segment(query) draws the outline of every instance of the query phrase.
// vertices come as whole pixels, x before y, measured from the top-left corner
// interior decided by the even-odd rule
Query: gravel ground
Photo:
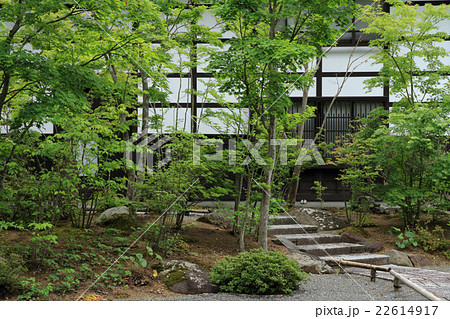
[[[420,294],[407,286],[394,290],[392,281],[377,279],[376,282],[371,282],[370,278],[356,275],[338,274],[330,275],[311,275],[309,280],[305,282],[298,290],[289,295],[268,295],[262,296],[242,295],[226,294],[222,293],[216,294],[186,295],[188,296],[173,297],[153,300],[182,301],[255,301],[259,300],[266,301],[424,301],[428,300]]]

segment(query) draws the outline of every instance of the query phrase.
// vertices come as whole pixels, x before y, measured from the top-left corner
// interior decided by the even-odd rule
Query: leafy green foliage
[[[407,247],[409,245],[416,247],[417,247],[419,243],[418,242],[416,233],[412,232],[413,231],[405,230],[403,233],[400,228],[393,227],[392,228],[389,232],[392,235],[396,236],[400,241],[397,241],[396,244],[399,248],[403,249]]]
[[[295,261],[288,259],[284,254],[274,251],[251,250],[253,251],[241,253],[235,257],[226,257],[217,263],[211,270],[211,279],[213,283],[218,284],[221,292],[252,294],[286,294],[291,292],[298,288],[300,282],[306,278],[306,275]]]
[[[310,188],[315,191],[317,200],[319,200],[321,203],[321,208],[323,208],[323,201],[324,203],[323,196],[323,192],[328,188],[324,186],[323,186],[321,182],[319,181],[314,181],[314,185]]]
[[[18,296],[18,300],[29,300],[44,299],[48,297],[53,290],[53,286],[51,283],[45,284],[40,282],[36,282],[36,280],[33,276],[23,280],[19,283],[23,286],[24,293]]]
[[[377,38],[369,43],[378,50],[374,55],[375,64],[381,64],[380,75],[366,82],[368,88],[385,85],[389,85],[391,91],[398,99],[389,110],[373,110],[369,118],[361,121],[360,131],[348,138],[349,143],[344,145],[339,163],[348,165],[341,179],[360,195],[377,198],[391,205],[400,205],[406,227],[414,226],[420,218],[421,214],[429,210],[424,207],[431,206],[443,209],[450,184],[450,156],[447,149],[450,123],[450,104],[448,100],[449,93],[448,68],[442,61],[442,57],[450,55],[448,51],[438,44],[448,36],[437,29],[439,22],[448,19],[450,15],[445,6],[425,5],[424,10],[418,10],[417,6],[407,5],[403,2],[394,0],[391,13],[384,13],[371,8],[363,19],[370,24],[363,32],[376,34]]]
[[[417,236],[417,240],[421,247],[426,251],[440,251],[447,252],[450,248],[450,240],[446,239],[444,229],[437,224],[431,231],[428,227],[424,226],[418,226],[416,229]]]

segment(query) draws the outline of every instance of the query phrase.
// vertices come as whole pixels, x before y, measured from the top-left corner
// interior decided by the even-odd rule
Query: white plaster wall
[[[450,77],[446,78],[448,79],[442,79],[438,85],[437,84],[437,88],[442,89],[444,88],[450,84]],[[401,100],[402,96],[399,94],[393,94],[390,90],[389,101],[392,102],[397,102]],[[418,102],[421,102],[424,95],[422,91],[417,88],[414,91]],[[422,101],[425,102],[430,101],[431,96],[429,95],[425,95],[425,97]]]
[[[212,116],[208,117],[209,123],[204,117],[207,109],[198,109],[198,115],[200,119],[198,129],[199,133],[206,134],[243,134],[246,130],[246,126],[248,119],[248,109],[237,109],[217,108],[211,109],[211,110],[218,113],[217,117]],[[239,128],[238,123],[232,122],[227,124],[227,121],[220,118],[220,114],[226,114],[231,115],[240,116],[243,122],[239,132]]]
[[[190,94],[186,93],[188,92],[186,91],[190,89],[190,79],[188,78],[169,78],[168,80],[169,84],[170,92],[168,95],[168,101],[171,103],[186,103],[190,102]]]
[[[48,122],[46,123],[45,123],[39,127],[38,127],[35,125],[33,125],[30,129],[31,131],[35,131],[44,134],[52,134],[54,133],[53,128],[53,124],[49,122]],[[3,125],[1,126],[0,127],[0,134],[5,134],[9,132],[9,128],[7,125]]]
[[[221,33],[221,38],[229,38],[234,37],[234,33],[230,31],[227,31],[222,33],[222,30],[223,24],[214,17],[211,13],[207,12],[204,12],[202,16],[202,20],[198,22],[198,24],[207,26],[211,31]]]
[[[372,55],[376,53],[376,49],[367,47],[360,47],[356,48],[348,47],[333,47],[322,60],[323,72],[344,72],[348,70],[350,72],[364,72],[379,71],[381,67],[381,64],[374,64],[376,60],[371,58]]]
[[[217,82],[214,78],[199,78],[197,82],[197,91],[205,95],[197,96],[197,103],[219,103],[223,101],[234,103],[238,101],[236,97],[232,95],[225,93],[218,93]],[[218,97],[212,92],[215,90]]]
[[[199,52],[197,60],[197,72],[198,72],[202,73],[207,71],[204,69],[208,66],[209,60],[209,54],[203,51],[206,51],[204,50],[224,51],[228,50],[230,46],[228,44],[224,44],[222,48],[206,44],[198,44],[199,50]]]
[[[383,96],[383,88],[375,88],[371,91],[368,91],[365,87],[364,80],[369,79],[368,77],[354,77],[348,78],[344,84],[342,85],[344,78],[337,77],[333,78],[323,78],[323,90],[322,95],[325,97],[332,97],[336,95],[340,86],[343,86],[339,96],[343,97],[348,96],[362,96],[360,97],[369,96]]]
[[[303,95],[303,91],[298,89],[289,89],[289,96],[292,97],[302,97]],[[308,96],[311,97],[316,97],[316,82],[314,82],[312,86],[309,88],[308,92]]]
[[[165,66],[164,71],[168,73],[185,73],[189,72],[189,67],[183,65],[183,63],[190,62],[189,53],[187,52],[171,49],[172,50],[168,50],[168,55],[169,53],[171,57],[171,63],[175,64],[171,67],[166,67]]]
[[[190,114],[191,110],[187,108],[178,108],[178,113],[176,108],[151,108],[149,111],[149,117],[156,115],[160,115],[163,116],[162,129],[163,133],[175,129],[177,123],[177,130],[183,130],[190,133]],[[142,113],[142,108],[138,108],[138,131],[139,135],[142,131],[141,129]],[[150,129],[149,132],[153,133],[157,131]]]

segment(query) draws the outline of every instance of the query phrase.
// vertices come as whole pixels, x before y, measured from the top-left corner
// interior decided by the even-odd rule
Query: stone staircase
[[[313,225],[299,225],[295,217],[285,216],[274,216],[270,218],[270,225],[268,231],[268,235],[275,237],[275,242],[283,244],[288,248],[301,251],[318,257],[331,265],[336,265],[330,259],[340,259],[350,261],[380,265],[389,263],[389,256],[380,254],[366,253],[364,244],[344,242],[341,236],[336,234],[324,233],[317,232],[318,227]]]

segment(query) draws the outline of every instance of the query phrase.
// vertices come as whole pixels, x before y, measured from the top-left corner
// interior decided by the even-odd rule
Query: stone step
[[[312,232],[316,232],[318,227],[313,225],[303,225],[293,224],[291,225],[270,225],[268,228],[268,235],[275,236],[273,235],[294,234],[303,234]]]
[[[330,266],[337,267],[336,263],[330,260],[332,258],[334,259],[350,261],[363,263],[377,265],[382,265],[389,264],[389,256],[381,254],[372,254],[366,253],[368,254],[346,254],[330,256],[323,256],[319,258],[327,262]]]
[[[301,250],[312,255],[321,256],[336,255],[358,253],[363,253],[365,250],[364,246],[360,244],[342,242],[340,243],[330,243],[307,245],[300,245],[296,246]]]
[[[275,236],[289,240],[296,245],[310,245],[326,243],[338,243],[342,242],[342,237],[339,235],[320,233],[313,233],[309,234],[299,234],[285,235],[281,235]]]
[[[272,225],[285,225],[298,224],[297,220],[295,216],[270,216],[269,219],[269,223]]]

